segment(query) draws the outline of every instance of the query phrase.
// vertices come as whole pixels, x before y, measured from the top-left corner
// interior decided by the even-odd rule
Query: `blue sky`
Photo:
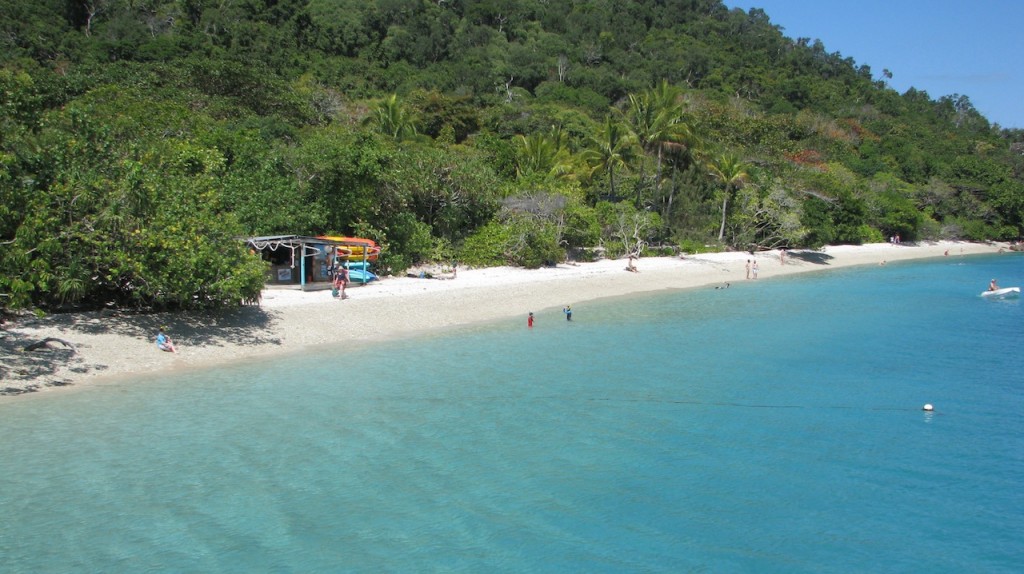
[[[880,79],[884,68],[894,75],[887,83],[901,94],[911,87],[926,91],[932,99],[954,94],[967,95],[976,109],[992,122],[1006,128],[1024,128],[1024,0],[855,0],[723,0],[727,7],[744,9],[761,8],[767,13],[772,23],[783,28],[783,34],[791,38],[807,37],[821,40],[827,51],[840,53],[870,67],[875,78]]]

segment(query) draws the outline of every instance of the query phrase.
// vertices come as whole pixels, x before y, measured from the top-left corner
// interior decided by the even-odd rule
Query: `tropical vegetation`
[[[424,260],[537,267],[603,249],[613,256],[677,250],[803,248],[883,239],[1017,239],[1024,228],[1024,132],[989,123],[963,94],[934,97],[915,88],[899,94],[870,69],[807,38],[787,38],[762,10],[727,9],[719,0],[565,1],[523,0],[0,0],[0,310],[34,306],[49,310],[122,306],[162,309],[230,306],[258,300],[265,268],[239,238],[275,234],[368,236],[383,245],[382,271],[396,273]]]

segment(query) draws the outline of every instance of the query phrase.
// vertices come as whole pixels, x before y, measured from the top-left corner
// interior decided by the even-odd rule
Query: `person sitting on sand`
[[[165,334],[164,329],[166,328],[160,328],[156,340],[156,344],[159,349],[166,352],[176,353],[175,347],[170,337]]]
[[[634,272],[638,272],[638,270],[634,262],[635,257],[631,254],[628,259],[628,264],[626,268],[627,271]]]
[[[995,291],[999,289],[997,282],[995,278],[993,278],[990,282],[988,289],[990,291]]]

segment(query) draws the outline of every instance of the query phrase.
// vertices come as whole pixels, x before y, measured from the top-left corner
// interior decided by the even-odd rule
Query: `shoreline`
[[[348,300],[334,300],[329,290],[308,292],[266,288],[261,305],[218,312],[182,312],[147,314],[124,312],[99,312],[19,318],[0,330],[0,404],[20,397],[55,394],[43,391],[80,389],[111,384],[130,384],[133,378],[206,369],[251,359],[280,357],[331,344],[367,344],[422,335],[432,331],[522,316],[524,324],[527,312],[546,315],[563,307],[605,298],[766,280],[803,273],[908,260],[1001,253],[1008,248],[1006,244],[943,241],[896,245],[830,246],[820,251],[798,250],[787,252],[785,264],[780,264],[779,251],[713,253],[679,257],[646,257],[635,261],[639,272],[627,272],[625,259],[563,264],[534,270],[505,267],[460,270],[457,279],[384,278],[364,286],[350,287]],[[157,350],[153,340],[159,327],[166,326],[179,351],[170,354]],[[24,353],[23,346],[49,337],[59,338],[75,346],[71,350],[56,342],[41,350]],[[759,262],[759,279],[745,279],[745,264],[748,259]]]

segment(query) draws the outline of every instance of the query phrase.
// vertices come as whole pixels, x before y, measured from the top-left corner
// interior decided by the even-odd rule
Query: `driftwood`
[[[43,348],[49,348],[49,342],[55,342],[60,343],[74,352],[76,351],[75,345],[65,340],[53,337],[48,337],[37,342],[25,346],[23,351],[34,351]]]

